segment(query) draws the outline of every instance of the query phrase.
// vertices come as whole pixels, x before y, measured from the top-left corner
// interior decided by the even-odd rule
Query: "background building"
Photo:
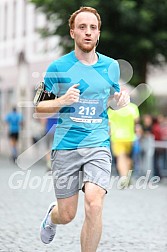
[[[4,134],[4,130],[3,119],[5,115],[11,108],[14,104],[18,106],[20,101],[31,101],[33,97],[36,84],[42,80],[44,72],[50,62],[60,56],[61,52],[59,45],[58,47],[59,38],[55,36],[48,38],[41,38],[38,31],[41,28],[47,28],[49,25],[44,14],[36,11],[34,5],[25,0],[1,0],[0,3],[0,73],[0,111],[1,129],[0,133],[1,143],[1,151],[6,150],[5,145],[6,134]],[[29,133],[28,131],[31,121],[33,107],[27,106],[27,108],[23,107],[18,108],[23,112],[25,121],[23,134],[27,138],[25,149],[29,144]]]
[[[154,93],[156,99],[157,111],[158,109],[160,114],[161,113],[167,116],[167,78],[167,65],[164,63],[162,63],[162,66],[156,67],[150,66],[149,69],[147,79],[147,83],[152,86],[153,91],[153,95]]]

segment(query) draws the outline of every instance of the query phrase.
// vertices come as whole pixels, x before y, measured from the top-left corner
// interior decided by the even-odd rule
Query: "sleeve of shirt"
[[[112,86],[110,92],[111,95],[115,94],[113,93],[116,92],[120,92],[120,86],[118,82],[119,82],[120,74],[120,70],[119,66],[118,61],[115,60],[110,64],[108,72],[110,80],[112,81]]]
[[[58,81],[57,70],[56,65],[53,61],[53,63],[51,63],[47,70],[47,71],[44,78],[44,82],[46,90],[53,93],[56,97],[59,92],[59,88]]]

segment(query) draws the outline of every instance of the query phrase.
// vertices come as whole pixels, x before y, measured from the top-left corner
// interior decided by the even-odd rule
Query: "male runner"
[[[52,241],[56,233],[57,226],[60,224],[67,224],[74,218],[77,210],[78,198],[78,194],[81,187],[85,194],[85,218],[81,233],[81,252],[95,252],[98,246],[100,240],[102,229],[102,216],[103,200],[110,182],[111,166],[110,141],[109,135],[107,109],[107,101],[110,95],[113,95],[118,107],[126,106],[129,102],[129,95],[124,91],[119,93],[119,66],[116,60],[113,59],[96,52],[96,46],[99,40],[100,34],[101,20],[99,15],[96,10],[90,7],[82,7],[72,14],[69,20],[70,32],[71,37],[74,41],[75,50],[52,62],[48,69],[44,80],[46,91],[53,93],[56,97],[52,100],[44,100],[39,102],[36,108],[37,113],[54,113],[59,112],[59,122],[57,126],[54,138],[51,157],[55,192],[57,201],[50,205],[41,226],[41,240],[47,244]]]

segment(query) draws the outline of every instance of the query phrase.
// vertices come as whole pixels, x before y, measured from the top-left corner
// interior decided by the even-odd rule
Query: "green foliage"
[[[156,99],[154,95],[150,95],[139,107],[140,112],[141,116],[145,114],[150,114],[150,113],[155,116],[156,115],[158,114],[158,109],[157,111],[158,105]]]

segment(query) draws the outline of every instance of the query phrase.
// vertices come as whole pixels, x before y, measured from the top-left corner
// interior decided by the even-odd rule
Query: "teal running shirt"
[[[75,84],[79,84],[78,88],[80,91],[80,98],[78,102],[66,107],[61,108],[59,112],[59,118],[54,137],[53,145],[52,149],[54,150],[83,148],[96,147],[110,147],[110,143],[108,123],[107,107],[107,103],[109,96],[114,94],[115,91],[119,92],[120,90],[118,82],[120,74],[118,62],[113,59],[98,53],[98,61],[93,65],[85,65],[76,58],[74,50],[69,53],[52,62],[48,68],[44,80],[46,90],[53,93],[58,97],[64,95],[71,86]]]

